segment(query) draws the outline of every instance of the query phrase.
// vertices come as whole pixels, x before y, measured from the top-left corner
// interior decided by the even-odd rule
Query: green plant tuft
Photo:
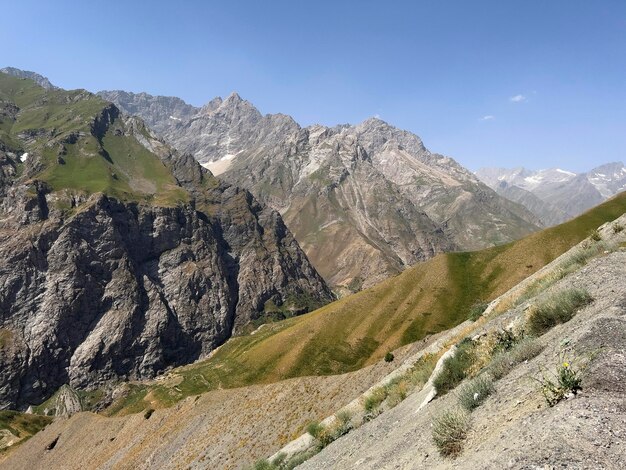
[[[393,361],[395,357],[393,353],[389,352],[387,352],[384,357],[385,362],[389,362],[388,363]]]
[[[460,405],[467,411],[471,411],[483,403],[486,398],[494,391],[494,387],[493,378],[487,374],[481,374],[462,386],[458,393],[458,400]]]
[[[582,379],[579,370],[569,361],[564,356],[560,356],[560,360],[555,373],[548,374],[544,372],[541,379],[537,379],[540,384],[541,390],[548,406],[552,407],[565,398],[569,396],[575,396],[582,388]],[[548,377],[549,374],[553,377]]]
[[[460,408],[445,411],[440,415],[434,418],[432,422],[432,438],[440,454],[445,457],[449,456],[452,457],[456,456],[462,451],[463,445],[468,433],[470,424],[470,418],[467,412]]]
[[[478,303],[473,304],[470,308],[468,316],[468,319],[474,322],[478,320],[483,314],[487,308],[489,304],[485,302],[476,302]]]
[[[455,388],[467,375],[469,369],[476,359],[473,353],[474,345],[472,341],[465,339],[459,344],[455,355],[445,360],[441,371],[434,380],[433,384],[436,390],[437,394],[442,395]]]
[[[580,289],[573,288],[560,291],[552,295],[535,306],[528,319],[528,328],[531,334],[539,336],[558,324],[564,323],[570,320],[576,312],[579,309],[593,301],[593,299],[587,291]]]
[[[598,230],[597,229],[593,231],[592,232],[590,236],[591,240],[596,241],[596,242],[602,240],[602,236]]]

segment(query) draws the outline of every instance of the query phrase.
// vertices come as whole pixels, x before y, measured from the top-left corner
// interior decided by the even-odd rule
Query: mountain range
[[[357,125],[320,126],[301,127],[289,116],[282,114],[262,114],[249,102],[234,93],[225,99],[215,98],[201,108],[193,108],[177,98],[154,96],[117,91],[102,91],[99,96],[115,103],[124,112],[140,116],[178,150],[193,155],[199,162],[226,181],[249,190],[261,201],[279,211],[314,265],[330,285],[353,291],[373,285],[415,263],[446,251],[483,248],[517,239],[537,229],[540,224],[539,219],[523,207],[499,196],[453,159],[428,151],[416,135],[396,128],[377,118],[371,118]]]
[[[584,173],[576,173],[556,168],[534,171],[521,167],[513,169],[499,168],[482,168],[476,172],[476,176],[501,195],[524,206],[533,213],[547,226],[558,224],[578,215],[620,192],[626,190],[626,166],[620,161],[602,165]]]
[[[604,165],[582,176],[563,171],[482,171],[500,193],[517,194],[529,209],[500,195],[451,158],[428,151],[418,137],[374,117],[356,125],[302,127],[287,115],[264,115],[236,94],[196,109],[179,99],[138,94],[59,89],[39,74],[7,68],[0,76],[0,468],[231,468],[235,469],[346,468],[531,468],[554,464],[592,468],[620,468],[624,438],[624,338],[626,234],[626,192],[621,192],[623,164]],[[592,188],[607,200],[567,222],[538,231],[541,219],[559,210],[564,218],[594,197]],[[331,288],[362,291],[335,300]]]
[[[32,81],[0,73],[0,292],[0,409],[43,401],[63,384],[81,387],[152,376],[172,366],[188,363],[207,355],[233,335],[268,318],[284,318],[316,308],[332,299],[330,290],[308,260],[277,212],[258,202],[249,192],[219,181],[190,156],[179,153],[154,136],[138,117],[123,116],[115,106],[84,90],[67,91],[41,87]]]

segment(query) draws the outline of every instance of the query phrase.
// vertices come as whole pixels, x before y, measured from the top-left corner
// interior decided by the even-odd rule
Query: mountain
[[[283,469],[305,461],[303,468],[414,468],[448,468],[455,463],[461,468],[522,468],[562,465],[587,468],[620,468],[624,438],[624,314],[626,307],[625,264],[626,193],[622,193],[579,217],[507,245],[469,253],[447,253],[417,265],[375,287],[337,301],[311,313],[271,324],[251,334],[233,338],[208,359],[172,370],[155,380],[130,383],[117,389],[114,402],[98,413],[82,412],[52,422],[32,423],[39,415],[0,416],[0,425],[15,430],[28,423],[28,436],[46,425],[43,431],[0,454],[0,465],[12,469],[55,468],[176,468],[183,461],[192,468]],[[489,396],[477,403],[456,461],[440,455],[432,439],[433,419],[446,410],[458,409],[459,397],[475,378],[493,378]],[[594,300],[568,320],[536,338],[523,334],[529,314],[573,287],[587,290]],[[582,377],[582,391],[552,407],[546,405],[538,380],[549,378],[564,359],[571,360],[577,377]],[[431,381],[447,368],[442,364],[461,348],[467,348],[472,364],[453,362],[467,378],[448,394],[439,393]],[[489,309],[476,322],[465,319],[475,301],[490,301]],[[584,237],[595,227],[601,240]],[[600,424],[616,432],[598,434]],[[95,389],[89,398],[96,403],[100,395]],[[317,440],[307,433],[319,428]],[[50,407],[54,399],[34,409]],[[393,350],[391,362],[382,358]]]
[[[152,129],[157,132],[162,133],[171,127],[171,125],[178,121],[188,120],[198,112],[198,108],[188,104],[179,98],[174,97],[154,96],[144,93],[130,93],[119,90],[97,93],[104,99],[114,103],[125,114],[140,116],[145,123]],[[166,119],[162,119],[165,115]]]
[[[371,118],[358,125],[320,126],[301,127],[291,117],[281,114],[262,114],[250,103],[234,93],[225,99],[216,98],[189,118],[171,119],[169,110],[156,117],[153,104],[163,101],[163,97],[154,97],[142,107],[126,105],[142,101],[135,96],[121,102],[115,92],[100,92],[101,96],[110,99],[127,111],[152,120],[165,140],[184,153],[189,153],[213,172],[231,183],[248,189],[263,202],[278,210],[314,265],[330,284],[354,290],[370,286],[416,263],[430,258],[439,253],[459,249],[477,249],[517,239],[537,229],[539,220],[523,207],[497,195],[451,158],[429,152],[417,136],[394,127],[379,119]]]
[[[620,162],[606,164],[593,169],[588,172],[578,174],[560,169],[550,169],[535,171],[528,170],[524,168],[508,169],[502,168],[483,168],[477,171],[476,175],[485,183],[501,195],[513,201],[521,204],[538,217],[546,225],[553,225],[573,217],[598,204],[621,191],[626,190],[626,166]]]
[[[302,313],[331,300],[331,293],[276,212],[259,202],[248,192],[216,179],[190,156],[179,154],[152,134],[139,118],[122,115],[117,107],[83,90],[44,89],[32,81],[0,73],[0,307],[0,409],[39,403],[64,384],[84,390],[121,380],[148,378],[170,367],[185,364],[205,356],[228,339],[269,318],[283,318]]]

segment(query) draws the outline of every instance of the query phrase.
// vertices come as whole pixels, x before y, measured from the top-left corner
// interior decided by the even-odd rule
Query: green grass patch
[[[468,341],[463,341],[457,346],[457,350],[455,354],[444,361],[443,366],[440,372],[434,380],[433,385],[438,395],[442,395],[455,388],[461,381],[467,377],[469,369],[475,363],[475,356],[473,351],[475,344],[470,340]]]
[[[470,411],[476,408],[485,401],[487,397],[493,393],[494,387],[493,378],[487,374],[481,374],[462,386],[458,393],[458,399],[459,403],[465,410]]]
[[[587,291],[580,289],[566,289],[553,294],[535,305],[531,312],[527,321],[528,328],[531,334],[538,336],[543,334],[550,329],[558,324],[564,323],[570,320],[576,312],[579,309],[593,301],[593,299]]]
[[[432,425],[432,438],[440,454],[445,457],[454,457],[461,453],[463,445],[470,427],[470,415],[465,411],[459,408],[448,410],[433,418]]]

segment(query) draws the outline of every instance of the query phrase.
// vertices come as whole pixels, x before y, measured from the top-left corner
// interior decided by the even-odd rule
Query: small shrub
[[[280,464],[279,470],[291,470],[295,469],[299,465],[300,465],[311,458],[320,451],[316,447],[305,452],[298,453],[289,458],[288,460]]]
[[[465,411],[461,409],[446,410],[440,415],[434,418],[432,422],[432,438],[439,452],[443,456],[457,456],[462,450],[463,444],[469,430],[469,414]]]
[[[615,223],[613,226],[613,232],[616,234],[621,232],[624,230],[624,226],[618,223]]]
[[[599,231],[598,230],[594,230],[591,234],[590,236],[591,240],[596,241],[596,242],[602,240],[602,237]]]
[[[400,379],[390,384],[387,388],[387,403],[390,408],[392,408],[396,406],[405,399],[408,394],[409,390],[409,384],[408,380],[404,379]]]
[[[332,429],[333,441],[344,435],[348,433],[353,429],[352,422],[352,414],[347,411],[341,411],[336,415],[337,421]]]
[[[458,395],[459,404],[468,411],[471,411],[480,405],[494,390],[493,378],[487,374],[481,374],[473,379],[463,386],[461,388]]]
[[[570,320],[578,309],[588,304],[593,300],[587,291],[580,289],[566,289],[555,294],[537,305],[530,315],[528,322],[528,328],[533,335],[539,336],[558,324],[566,322]]]
[[[544,348],[539,341],[533,338],[526,337],[514,346],[511,350],[498,352],[495,354],[487,368],[488,372],[496,381],[508,374],[512,369],[516,365],[537,356]]]
[[[262,459],[255,462],[253,469],[256,470],[278,470],[278,467],[270,462],[266,459]]]
[[[507,375],[511,370],[515,364],[513,362],[509,353],[497,353],[493,358],[487,369],[487,370],[496,381]]]
[[[469,341],[464,340],[459,345],[455,355],[445,360],[442,369],[433,382],[437,394],[444,394],[456,387],[467,375],[467,372],[473,363],[475,358],[472,352],[473,347],[473,343],[470,338]]]
[[[468,319],[472,321],[473,322],[477,321],[483,314],[487,308],[488,307],[488,303],[482,302],[478,302],[473,305],[470,308],[468,316]]]
[[[318,422],[311,422],[307,427],[307,432],[315,438],[317,442],[317,451],[321,450],[340,437],[348,433],[352,428],[351,420],[353,416],[349,413],[344,411],[336,415],[337,421],[331,426],[327,427]]]
[[[495,353],[503,351],[508,351],[512,349],[519,340],[519,339],[514,333],[509,330],[502,330],[495,333],[495,343],[493,348],[492,353]]]
[[[314,422],[309,423],[306,428],[307,432],[317,439],[321,434],[323,431],[324,427],[318,422],[314,421]]]
[[[391,352],[387,352],[384,357],[385,362],[389,362],[388,363],[393,361],[395,357]]]
[[[556,374],[552,374],[554,378],[548,378],[544,372],[542,379],[537,379],[540,383],[542,393],[548,405],[552,407],[569,395],[576,395],[582,388],[582,380],[579,373],[569,361],[562,359],[557,368]]]
[[[366,412],[371,412],[378,408],[382,403],[385,399],[387,395],[385,388],[380,387],[374,390],[370,395],[366,397],[364,404],[364,408]]]
[[[531,359],[535,357],[542,351],[544,347],[537,339],[528,337],[521,340],[509,353],[512,360],[515,364],[521,363]]]
[[[408,375],[408,379],[413,387],[420,387],[427,383],[432,373],[437,362],[437,357],[432,354],[426,354],[415,363]]]

